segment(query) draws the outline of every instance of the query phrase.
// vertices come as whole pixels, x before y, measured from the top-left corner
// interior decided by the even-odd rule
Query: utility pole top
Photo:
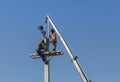
[[[30,56],[32,59],[41,58],[43,60],[44,64],[44,82],[50,82],[50,66],[49,68],[50,63],[50,59],[55,56],[63,55],[64,53],[63,54],[62,50],[56,50],[56,44],[57,46],[56,42],[57,44],[57,39],[55,31],[54,32],[53,28],[50,28],[50,23],[48,19],[48,16],[46,16],[46,18],[44,26],[39,26],[39,28],[38,28],[43,36],[43,40],[38,44],[38,48],[37,48],[35,53],[30,55]],[[50,43],[54,44],[53,45],[53,49],[51,51],[50,47]],[[50,30],[52,29],[51,33],[52,33],[50,36]],[[50,40],[51,38],[51,42]]]

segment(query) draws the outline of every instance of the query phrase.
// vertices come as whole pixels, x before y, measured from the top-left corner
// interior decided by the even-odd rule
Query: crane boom
[[[72,61],[74,64],[77,70],[83,81],[84,82],[89,82],[89,79],[88,81],[84,73],[77,60],[76,61],[76,57],[74,57],[72,52],[66,42],[63,37],[60,33],[55,25],[50,17],[50,16],[45,17],[47,18],[47,19],[50,23],[56,32],[58,36],[62,42],[69,55],[72,60]]]

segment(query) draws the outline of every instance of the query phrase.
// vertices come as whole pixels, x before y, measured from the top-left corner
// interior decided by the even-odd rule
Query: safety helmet
[[[51,32],[54,33],[54,29],[51,29]]]
[[[43,26],[40,25],[38,28],[39,30],[43,30]]]

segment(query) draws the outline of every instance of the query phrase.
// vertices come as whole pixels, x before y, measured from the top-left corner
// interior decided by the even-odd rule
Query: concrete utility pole
[[[44,62],[44,82],[50,82],[50,67],[48,57],[49,59],[49,55],[47,55],[46,54],[45,59],[48,61]],[[46,38],[46,42],[47,44],[46,48],[46,52],[49,52],[49,38]]]

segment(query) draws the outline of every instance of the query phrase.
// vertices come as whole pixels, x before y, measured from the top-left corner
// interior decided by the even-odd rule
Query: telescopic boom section
[[[47,19],[50,23],[56,32],[58,36],[62,42],[69,55],[72,60],[72,62],[73,62],[75,66],[83,81],[84,82],[89,82],[86,77],[83,71],[82,70],[82,69],[79,64],[77,60],[76,61],[76,57],[73,56],[73,54],[67,44],[62,36],[55,25],[50,17],[50,16],[45,17],[47,18]]]

